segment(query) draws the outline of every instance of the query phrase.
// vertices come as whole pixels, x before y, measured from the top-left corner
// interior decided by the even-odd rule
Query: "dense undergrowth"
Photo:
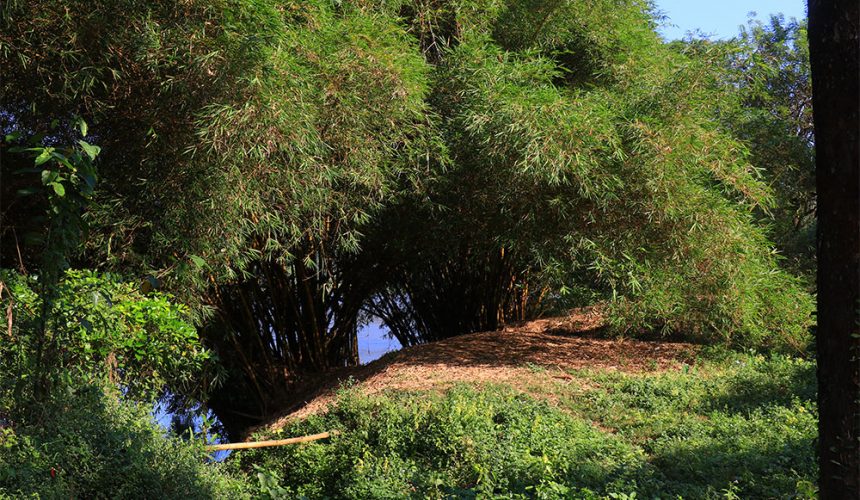
[[[394,498],[398,497],[465,498],[634,498],[814,498],[816,417],[814,363],[792,357],[715,353],[682,370],[640,375],[601,371],[571,371],[571,384],[547,388],[549,398],[537,399],[505,386],[458,386],[443,394],[391,393],[367,398],[357,388],[345,389],[327,412],[279,429],[277,435],[298,435],[339,428],[343,433],[327,442],[237,453],[230,461],[233,467],[257,476],[261,493],[276,498]]]
[[[805,359],[716,351],[679,370],[638,374],[586,369],[566,371],[565,383],[548,382],[554,378],[535,376],[526,394],[509,386],[464,384],[443,392],[389,392],[374,396],[363,395],[360,386],[345,387],[327,411],[257,437],[302,435],[336,428],[343,433],[328,440],[302,445],[235,452],[224,464],[210,463],[199,442],[166,437],[144,407],[97,389],[82,389],[59,395],[30,412],[27,420],[6,414],[0,433],[0,498],[587,498],[814,498],[816,416],[814,363]],[[535,374],[559,369],[530,365]]]
[[[35,498],[53,499],[60,498],[175,498],[179,499],[238,498],[249,495],[250,489],[242,477],[228,475],[220,464],[207,464],[201,443],[166,436],[163,428],[153,423],[148,407],[117,398],[94,385],[55,396],[49,401],[28,408],[27,416],[0,414],[0,499]]]

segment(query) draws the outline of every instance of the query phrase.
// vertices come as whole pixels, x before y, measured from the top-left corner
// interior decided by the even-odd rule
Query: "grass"
[[[231,466],[255,474],[262,492],[272,497],[345,498],[674,498],[814,498],[816,417],[814,362],[787,357],[712,351],[683,370],[640,374],[574,369],[564,384],[545,384],[546,398],[528,396],[506,385],[459,385],[443,393],[391,392],[369,398],[355,388],[345,388],[327,412],[287,426],[279,432],[284,435],[297,435],[338,428],[344,433],[328,442],[236,453]]]

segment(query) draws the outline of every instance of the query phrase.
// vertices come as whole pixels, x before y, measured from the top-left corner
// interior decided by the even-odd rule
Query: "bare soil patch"
[[[594,335],[602,325],[598,312],[590,309],[573,312],[568,316],[542,319],[509,326],[500,331],[469,334],[429,344],[411,347],[387,354],[381,358],[364,366],[342,369],[330,374],[299,397],[299,401],[266,427],[277,429],[290,420],[302,418],[325,409],[334,398],[338,388],[349,379],[356,381],[359,388],[369,395],[390,390],[417,391],[443,390],[457,383],[504,383],[528,393],[540,392],[542,397],[552,399],[548,386],[582,383],[568,371],[587,368],[637,373],[678,369],[694,360],[698,347],[690,343],[601,338]]]

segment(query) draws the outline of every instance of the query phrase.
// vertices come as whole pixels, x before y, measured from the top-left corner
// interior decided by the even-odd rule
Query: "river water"
[[[401,348],[400,343],[395,339],[387,337],[385,329],[377,323],[372,323],[361,328],[358,333],[358,341],[359,359],[361,364],[365,364],[375,360],[387,353]],[[153,417],[156,422],[166,429],[170,429],[171,419],[172,415],[168,412],[160,405],[156,405],[153,412]],[[230,452],[216,452],[214,458],[218,461],[223,460]],[[200,425],[200,418],[195,418],[195,424]]]
[[[377,359],[387,353],[401,348],[400,343],[395,339],[386,336],[386,330],[380,325],[374,322],[361,328],[358,333],[358,340],[359,360],[362,365]]]

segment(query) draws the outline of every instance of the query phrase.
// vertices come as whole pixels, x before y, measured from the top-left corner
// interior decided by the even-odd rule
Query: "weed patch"
[[[702,360],[687,370],[637,374],[572,369],[570,386],[558,386],[552,395],[553,405],[502,384],[480,386],[460,384],[444,393],[391,391],[369,398],[356,388],[343,389],[326,412],[288,425],[277,432],[282,435],[300,435],[338,428],[343,433],[328,442],[236,453],[232,466],[259,476],[261,488],[273,496],[352,498],[420,497],[425,498],[624,498],[636,492],[636,498],[724,498],[728,497],[765,498],[811,495],[816,471],[813,443],[816,431],[814,364],[791,357],[738,354]]]

